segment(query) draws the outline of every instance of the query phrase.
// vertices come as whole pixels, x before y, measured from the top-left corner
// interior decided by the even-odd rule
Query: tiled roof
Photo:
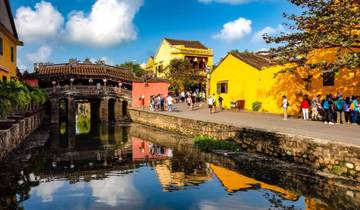
[[[40,64],[36,70],[36,74],[38,79],[45,78],[52,78],[70,77],[68,76],[75,77],[89,78],[96,79],[100,79],[104,78],[108,79],[132,81],[137,81],[137,80],[128,69],[116,67],[108,65],[102,64],[77,63],[73,64],[74,63],[67,63],[65,64]]]
[[[208,48],[204,46],[201,42],[197,41],[183,40],[178,40],[165,38],[166,41],[172,45],[183,45],[188,48],[206,49],[208,49]]]
[[[273,65],[273,64],[270,59],[269,59],[264,56],[259,55],[252,53],[245,53],[231,52],[230,54],[248,64],[260,70],[264,67],[267,67]]]

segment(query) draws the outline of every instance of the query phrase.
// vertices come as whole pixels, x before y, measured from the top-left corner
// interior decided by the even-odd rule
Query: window
[[[0,36],[0,54],[2,57],[3,53],[3,40]]]
[[[218,82],[217,85],[217,92],[218,94],[223,93],[227,93],[228,91],[228,82],[226,81],[222,82]]]
[[[334,86],[335,74],[336,73],[332,70],[327,70],[329,71],[324,71],[323,74],[323,86]]]
[[[4,82],[7,81],[7,77],[5,76],[3,76],[2,79]]]
[[[14,60],[14,47],[11,47],[11,61],[13,64]]]

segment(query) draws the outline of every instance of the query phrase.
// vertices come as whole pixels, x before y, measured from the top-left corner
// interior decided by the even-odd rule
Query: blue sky
[[[97,59],[104,59],[110,64],[116,64],[128,61],[135,61],[139,63],[144,63],[150,55],[154,54],[159,46],[163,37],[190,40],[199,40],[209,48],[213,48],[215,63],[230,50],[234,49],[255,51],[270,47],[260,39],[262,33],[275,34],[285,30],[281,25],[285,20],[282,16],[282,12],[291,13],[298,13],[300,10],[292,5],[286,0],[45,0],[11,0],[11,4],[19,34],[25,46],[19,48],[18,59],[19,68],[32,70],[34,62],[51,62],[56,63],[67,62],[69,58],[76,58],[82,60],[86,58]]]

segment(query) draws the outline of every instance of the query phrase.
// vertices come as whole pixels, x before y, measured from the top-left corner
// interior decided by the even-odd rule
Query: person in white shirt
[[[284,117],[282,118],[285,120],[287,120],[288,115],[287,117],[287,111],[289,104],[287,99],[285,95],[283,96],[282,105]]]
[[[172,112],[173,100],[172,96],[169,95],[167,98],[168,111],[171,112]]]
[[[216,97],[214,93],[212,98],[213,102],[213,106],[214,112],[215,114],[217,110],[216,105]]]
[[[184,91],[182,91],[180,95],[181,99],[181,102],[184,102],[185,100],[185,98],[186,96]]]
[[[208,106],[210,113],[211,115],[213,111],[212,112],[213,104],[213,99],[214,98],[210,97],[208,99]]]

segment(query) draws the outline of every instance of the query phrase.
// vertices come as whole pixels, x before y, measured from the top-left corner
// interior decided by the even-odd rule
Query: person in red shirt
[[[309,102],[308,97],[306,94],[303,98],[303,101],[301,103],[301,107],[303,115],[304,120],[308,120],[309,118],[309,109],[310,105]]]

